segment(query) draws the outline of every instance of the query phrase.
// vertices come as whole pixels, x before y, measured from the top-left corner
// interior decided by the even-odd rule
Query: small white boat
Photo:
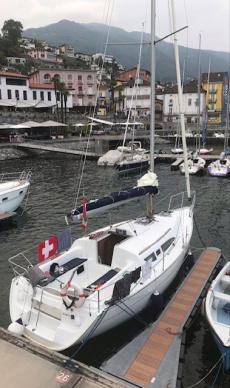
[[[211,148],[212,149],[200,148],[198,152],[200,156],[201,155],[210,155],[212,153],[213,149]]]
[[[230,174],[230,160],[225,153],[226,152],[222,152],[219,159],[213,162],[208,166],[208,170],[211,176],[224,177],[228,177]]]
[[[195,175],[201,172],[204,168],[206,163],[204,159],[199,156],[198,155],[196,151],[192,156],[191,159],[188,159],[188,171],[190,175]],[[180,169],[181,174],[185,174],[185,170],[184,163],[181,163],[179,167]]]
[[[223,138],[226,136],[222,133],[214,133],[213,137],[218,138]]]
[[[226,370],[230,368],[230,312],[230,260],[223,268],[212,283],[205,300],[205,312],[206,318],[210,327],[215,341],[219,349],[221,354],[224,355],[224,365]]]
[[[27,194],[30,184],[31,172],[26,173],[25,171],[15,174],[16,173],[8,174],[1,174],[0,177],[0,215],[12,212],[18,208]]]
[[[125,157],[124,153],[123,153],[117,149],[115,150],[110,150],[99,158],[97,162],[97,165],[100,166],[113,166],[117,163],[122,161]]]

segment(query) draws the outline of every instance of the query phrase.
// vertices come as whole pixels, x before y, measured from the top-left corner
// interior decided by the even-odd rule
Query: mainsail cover
[[[142,186],[128,187],[124,188],[119,191],[111,193],[102,197],[102,198],[91,201],[86,204],[86,210],[87,216],[93,215],[97,213],[111,209],[112,207],[119,206],[136,198],[151,194],[158,194],[158,186],[148,185],[146,186]],[[71,213],[67,214],[67,218],[73,221],[82,219],[83,209],[82,205],[72,211]]]

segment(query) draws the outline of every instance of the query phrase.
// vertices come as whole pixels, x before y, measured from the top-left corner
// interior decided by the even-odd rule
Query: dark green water
[[[32,171],[33,177],[26,212],[20,217],[16,226],[0,229],[0,242],[1,252],[0,257],[1,293],[0,326],[7,328],[10,322],[8,307],[9,287],[13,274],[7,259],[28,248],[35,247],[41,242],[67,228],[64,217],[74,206],[78,181],[80,161],[73,156],[53,154],[44,154],[38,157],[4,161],[0,162],[0,172]],[[197,192],[197,198],[195,208],[195,219],[198,226],[198,233],[195,226],[191,246],[202,249],[203,244],[221,248],[229,261],[230,243],[230,197],[229,190],[230,180],[211,177],[206,174],[203,176],[191,177],[191,188]],[[220,356],[204,319],[199,315],[187,334],[187,341],[184,370],[183,387],[187,388],[196,383],[208,373],[218,360]],[[89,365],[99,366],[129,340],[144,328],[135,319],[112,331],[102,336],[91,340],[78,354],[76,358]],[[115,176],[112,169],[99,168],[94,161],[87,161],[84,174],[83,186],[87,200],[98,197],[119,188],[134,184],[141,175],[119,178]],[[170,172],[170,164],[158,164],[155,170],[158,176],[160,185],[160,193],[156,199],[156,212],[167,208],[169,198],[162,200],[172,192],[174,194],[185,190],[184,178],[177,172]],[[134,201],[126,207],[112,212],[112,222],[143,214],[145,207],[145,202],[138,203]],[[108,222],[108,216],[102,215],[88,221],[88,233]],[[216,367],[206,380],[197,385],[202,388],[211,387],[217,373],[218,367]],[[221,372],[214,387],[226,387],[230,379]],[[72,239],[77,238],[81,232],[81,224],[72,224]],[[141,315],[147,322],[151,322],[151,311],[147,310]],[[171,289],[175,288],[177,283],[183,276],[182,270]],[[65,353],[71,355],[77,349],[71,349]],[[21,214],[23,209],[19,209],[17,214]]]

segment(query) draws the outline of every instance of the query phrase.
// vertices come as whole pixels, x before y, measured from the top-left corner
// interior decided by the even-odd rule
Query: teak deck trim
[[[220,256],[220,251],[218,250],[206,249],[190,273],[167,310],[163,314],[160,320],[124,376],[126,379],[146,387],[151,383],[174,338],[176,333],[180,332],[182,326],[193,305],[194,301],[198,298],[202,290],[204,283],[214,266]]]

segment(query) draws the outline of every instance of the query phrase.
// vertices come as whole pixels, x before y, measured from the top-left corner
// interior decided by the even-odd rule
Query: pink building
[[[67,88],[72,90],[73,107],[76,111],[85,112],[85,110],[89,111],[91,107],[95,105],[96,97],[97,86],[96,77],[96,72],[90,70],[76,69],[49,69],[41,68],[35,72],[31,74],[30,78],[30,82],[34,84],[48,84],[52,83],[51,79],[55,76],[58,77],[60,81],[65,83]]]
[[[39,59],[39,60],[56,62],[61,64],[63,63],[63,59],[59,57],[54,53],[46,50],[40,49],[34,49],[27,51],[27,55],[34,59]]]

